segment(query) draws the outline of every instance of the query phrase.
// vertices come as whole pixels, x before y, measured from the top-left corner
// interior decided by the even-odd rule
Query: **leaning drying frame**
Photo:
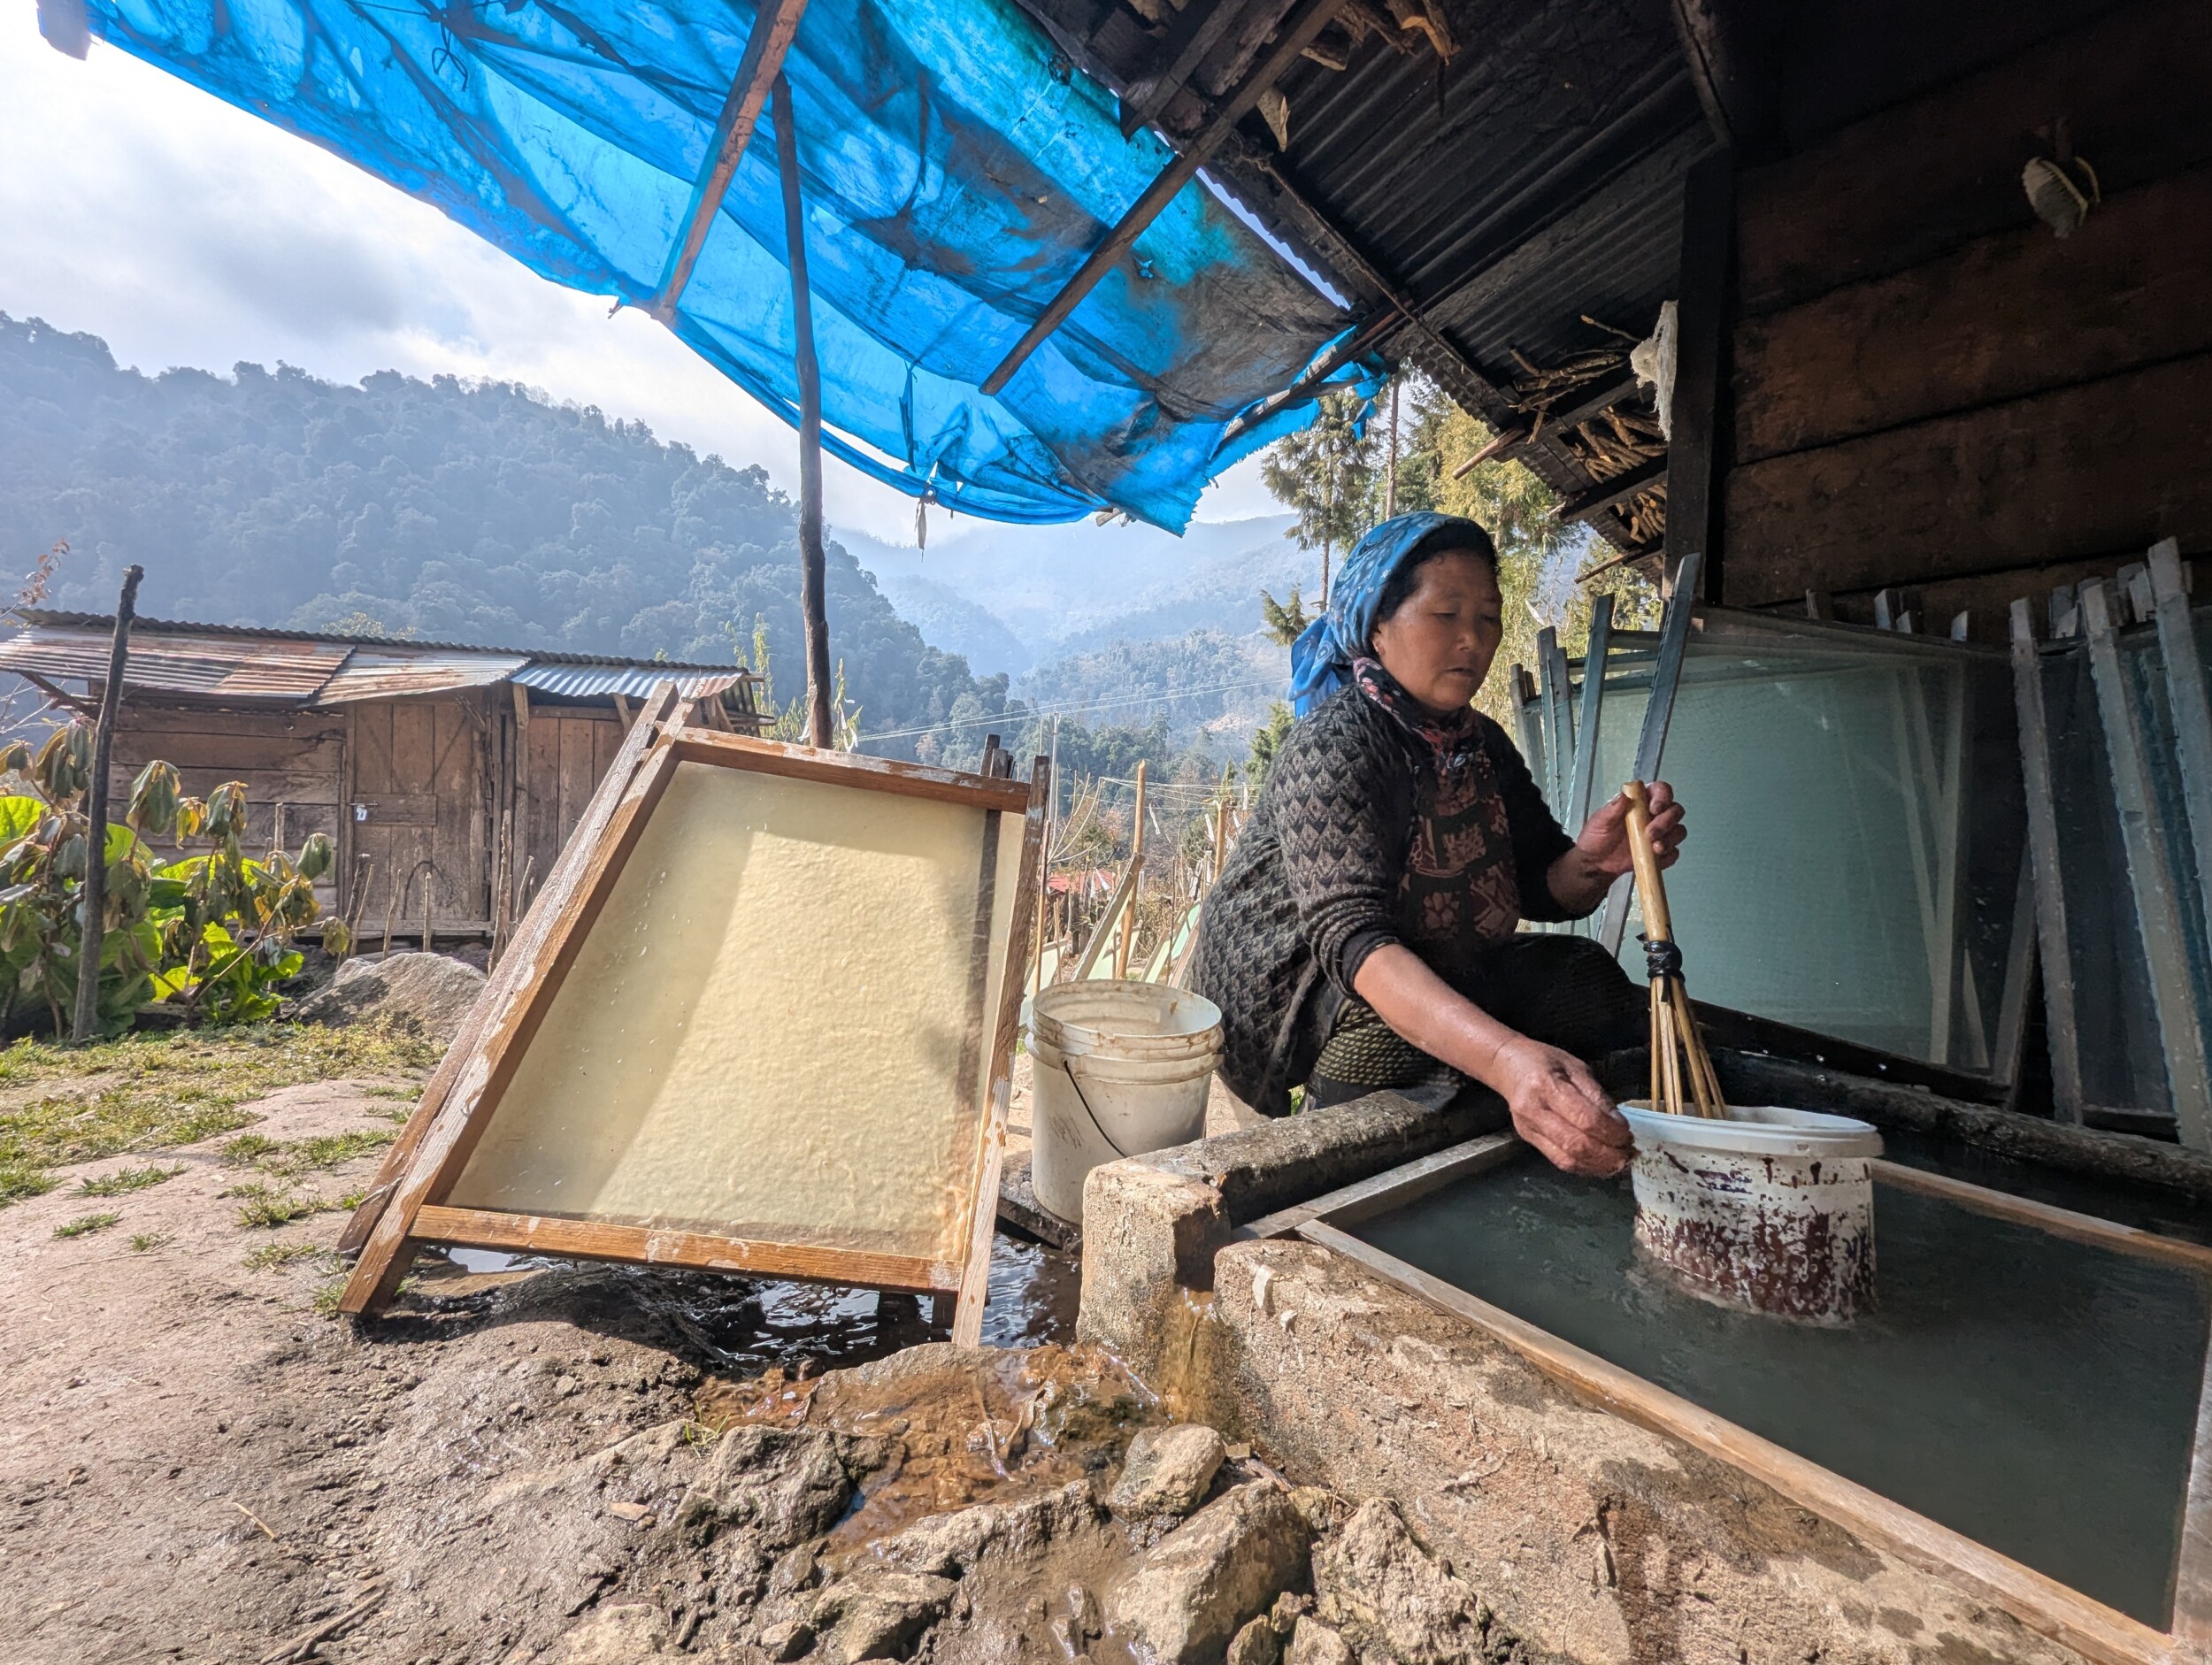
[[[987,777],[790,746],[687,727],[667,717],[673,702],[656,699],[609,774],[564,859],[563,885],[549,886],[424,1097],[353,1230],[363,1251],[339,1305],[350,1315],[375,1315],[390,1301],[419,1247],[441,1244],[884,1288],[954,1298],[953,1339],[971,1345],[980,1338],[1018,1012],[1032,910],[1018,904],[1034,886],[1048,791],[1048,767],[1041,757],[1026,786],[997,774],[1006,757],[994,751]],[[972,977],[967,1023],[985,1045],[978,1136],[963,1154],[964,1208],[956,1233],[965,1250],[957,1259],[772,1240],[607,1220],[447,1205],[446,1197],[461,1176],[679,766],[696,764],[945,803],[984,812],[977,958],[985,963],[999,845],[1009,818],[1020,817],[1019,872],[995,990],[988,977]]]
[[[1521,1354],[1543,1373],[1616,1416],[1680,1440],[1758,1480],[1806,1509],[1987,1600],[2032,1629],[2103,1665],[2177,1665],[2212,1658],[2212,1356],[2200,1391],[2185,1491],[2171,1630],[2160,1630],[1753,1432],[1364,1241],[1346,1230],[1456,1182],[1490,1172],[1526,1154],[1528,1147],[1511,1132],[1484,1136],[1252,1222],[1236,1231],[1239,1238],[1298,1238],[1336,1253]],[[2212,1249],[1881,1159],[1870,1163],[1875,1181],[2105,1249],[2177,1265],[2212,1278]]]

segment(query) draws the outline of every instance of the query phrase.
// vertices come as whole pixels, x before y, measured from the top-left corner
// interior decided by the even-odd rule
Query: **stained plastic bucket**
[[[1032,1181],[1039,1205],[1065,1220],[1080,1223],[1084,1179],[1099,1164],[1185,1143],[1202,1135],[1210,1079],[1219,1055],[1221,1013],[1212,1003],[1192,993],[1162,985],[1134,981],[1088,980],[1047,986],[1030,1001],[1029,1031],[1033,1068]]]
[[[1849,1117],[1776,1107],[1731,1107],[1725,1119],[1670,1115],[1630,1103],[1621,1107],[1636,1139],[1632,1178],[1638,1207],[1635,1229],[1638,1244],[1692,1292],[1725,1306],[1816,1323],[1847,1324],[1871,1296],[1875,1270],[1870,1163],[1882,1151],[1880,1134],[1870,1124]]]

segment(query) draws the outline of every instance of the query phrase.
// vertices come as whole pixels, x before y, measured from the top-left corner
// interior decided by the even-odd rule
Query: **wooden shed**
[[[318,831],[335,839],[339,858],[322,890],[325,907],[354,921],[357,932],[503,941],[574,827],[641,698],[661,679],[676,680],[697,723],[752,734],[761,730],[753,676],[738,668],[142,619],[134,628],[114,752],[113,791],[121,795],[142,765],[158,757],[175,764],[192,794],[238,779],[248,788],[250,844],[292,848]],[[25,610],[21,633],[0,643],[0,670],[19,675],[61,706],[84,712],[97,704],[106,671],[112,620],[93,615]]]

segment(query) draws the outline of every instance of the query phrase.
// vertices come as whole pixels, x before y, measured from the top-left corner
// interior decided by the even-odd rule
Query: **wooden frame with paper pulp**
[[[482,995],[349,1233],[362,1251],[340,1306],[349,1314],[375,1314],[390,1301],[418,1247],[434,1243],[811,1280],[955,1296],[954,1339],[973,1343],[980,1333],[1009,1089],[1009,1068],[1023,984],[1031,910],[1019,904],[1034,888],[1048,794],[1048,765],[1040,757],[1030,783],[793,747],[681,725],[668,719],[672,702],[656,699],[641,717],[628,756],[609,771],[563,867]],[[698,831],[677,838],[672,820],[657,839],[650,832],[673,786],[703,831],[718,836],[731,826],[730,805],[762,804],[767,817],[795,805],[833,832],[781,848],[840,856],[840,830],[893,832],[913,826],[926,840],[933,813],[938,849],[960,849],[961,824],[933,806],[973,811],[980,866],[964,892],[951,877],[935,892],[937,913],[872,917],[871,931],[839,933],[833,940],[856,955],[888,952],[883,946],[928,937],[941,971],[958,955],[965,986],[930,1058],[951,1085],[943,1111],[951,1158],[914,1181],[937,1196],[933,1252],[907,1242],[820,1240],[840,1231],[732,1230],[719,1219],[639,1217],[657,1210],[602,1208],[606,1173],[580,1207],[552,1208],[533,1192],[564,1185],[573,1155],[544,1158],[560,1175],[514,1180],[515,1162],[526,1168],[551,1141],[519,1137],[550,1116],[554,1137],[588,1155],[599,1106],[645,1093],[639,1117],[658,1113],[656,1088],[634,1088],[634,1077],[700,1069],[710,1057],[716,1079],[742,1075],[749,1060],[717,1050],[716,1023],[726,1032],[752,1011],[703,1011],[705,982],[680,984],[693,1001],[673,1017],[676,1001],[602,979],[575,994],[552,1030],[545,1029],[580,962],[605,961],[613,936],[591,948],[594,928],[603,922],[650,952],[672,902],[653,911],[652,889],[685,861],[704,861]],[[619,1006],[651,1034],[673,1022],[680,1039],[691,1039],[691,1059],[672,1062],[666,1044],[641,1044],[649,1069],[584,1052],[587,1067],[529,1086],[532,1052],[543,1037],[540,1072],[573,1060],[580,1029]],[[667,925],[680,955],[688,940],[711,973],[743,961],[741,985],[795,942],[809,941],[807,919],[778,920],[774,941],[727,926]],[[792,986],[792,1007],[821,1058],[841,1058],[841,1021],[872,998],[863,986]],[[762,1139],[829,1142],[818,1118],[832,1112],[818,1102],[789,1102],[767,1119],[754,1109],[749,1159]],[[783,905],[795,897],[802,910],[829,891],[764,869]],[[493,1178],[471,1173],[480,1143],[511,1102],[517,1116],[488,1150]],[[680,1144],[663,1155],[659,1176],[687,1183],[695,1166]],[[723,1106],[682,1110],[711,1132]],[[804,789],[810,785],[856,794],[847,807]],[[762,793],[729,799],[731,781],[759,780]],[[859,1075],[896,1049],[870,1057],[863,1051],[853,1065]],[[766,822],[738,834],[765,844],[772,833]],[[1018,851],[1009,849],[1007,820],[1020,817]],[[623,882],[642,845],[649,856],[628,887]],[[876,812],[900,800],[913,812],[889,818]],[[902,871],[923,871],[924,856],[904,856]],[[651,1129],[635,1119],[626,1137],[643,1139]],[[574,1086],[598,1070],[604,1087]],[[877,1176],[877,1196],[899,1192]],[[702,1018],[695,1039],[683,1034],[695,1015]],[[840,1144],[846,1150],[871,1149],[865,1139]],[[855,978],[864,982],[868,967],[856,960]],[[754,1032],[737,1031],[737,1051]],[[686,907],[679,921],[703,911]],[[913,986],[892,983],[894,996]]]
[[[1502,1170],[1530,1151],[1515,1134],[1480,1137],[1251,1222],[1234,1231],[1239,1239],[1297,1238],[1335,1253],[1505,1346],[1578,1395],[1633,1423],[1671,1435],[1755,1478],[1804,1508],[1990,1602],[2035,1630],[2102,1665],[2199,1665],[2212,1658],[2212,1355],[2205,1363],[2184,1500],[2171,1623],[2162,1630],[2136,1619],[1710,1411],[1376,1247],[1344,1229],[1393,1211],[1447,1185]],[[1886,1160],[1870,1163],[1876,1182],[2102,1249],[2171,1264],[2212,1280],[2212,1249]]]

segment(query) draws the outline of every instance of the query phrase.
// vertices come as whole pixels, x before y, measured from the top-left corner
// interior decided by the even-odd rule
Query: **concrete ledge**
[[[1299,1482],[1395,1500],[1417,1538],[1452,1565],[1538,1655],[1591,1665],[1673,1665],[1677,1661],[1821,1661],[1823,1665],[2081,1665],[2082,1658],[1947,1581],[1863,1541],[1724,1462],[1580,1400],[1509,1348],[1330,1252],[1293,1239],[1234,1243],[1216,1261],[1210,1414]]]
[[[1215,1255],[1232,1240],[1233,1228],[1281,1206],[1329,1192],[1471,1137],[1489,1117],[1430,1112],[1393,1093],[1385,1093],[1099,1167],[1087,1179],[1079,1337],[1105,1346],[1154,1391],[1178,1396],[1196,1362],[1203,1301],[1212,1289]]]

